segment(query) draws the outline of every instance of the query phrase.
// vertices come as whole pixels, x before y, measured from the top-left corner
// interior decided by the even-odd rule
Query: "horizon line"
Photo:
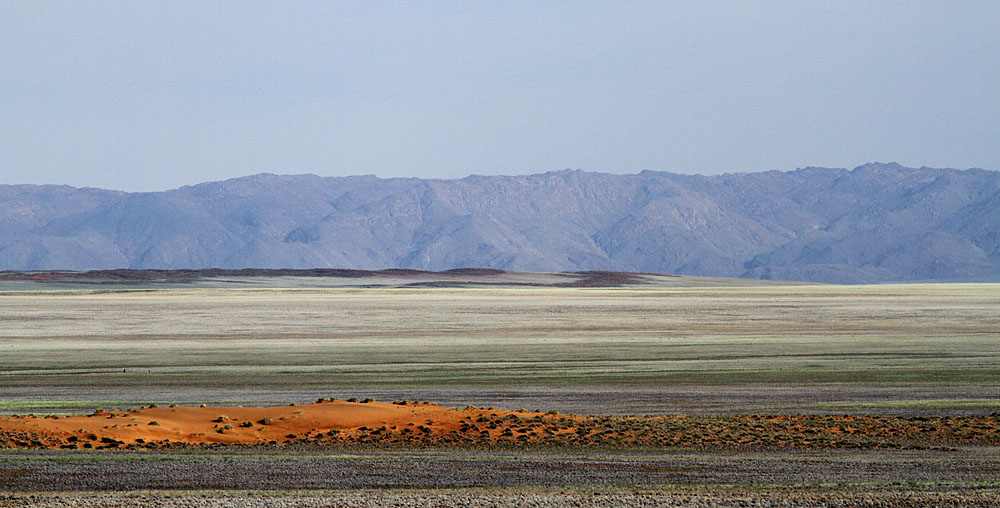
[[[381,177],[374,173],[342,175],[321,175],[314,173],[277,173],[265,171],[227,178],[197,182],[158,190],[137,190],[133,191],[95,186],[78,186],[69,184],[51,183],[1,183],[0,187],[65,187],[80,190],[99,190],[127,194],[151,194],[169,192],[204,185],[230,182],[257,177],[313,177],[323,179],[344,179],[367,178],[386,181],[397,180],[411,180],[453,182],[476,178],[500,178],[533,177],[564,173],[576,173],[598,175],[627,176],[638,176],[649,173],[657,173],[683,176],[713,178],[728,176],[764,173],[792,173],[805,170],[829,170],[852,171],[871,166],[886,166],[914,170],[984,171],[993,172],[1000,171],[976,167],[962,169],[949,167],[938,168],[926,166],[908,167],[894,161],[886,162],[872,161],[851,168],[841,167],[809,166],[798,167],[791,170],[768,170],[727,172],[711,174],[699,173],[682,173],[673,171],[644,169],[628,173],[617,173],[595,170],[587,170],[579,168],[567,168],[534,173],[511,173],[483,174],[471,173],[463,177],[445,178],[430,178],[415,176],[401,176]]]

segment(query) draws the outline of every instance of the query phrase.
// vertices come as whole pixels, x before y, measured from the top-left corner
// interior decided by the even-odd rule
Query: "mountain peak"
[[[894,162],[883,163],[879,162],[871,162],[860,166],[855,167],[851,172],[878,171],[901,171],[910,169],[903,166],[898,163]]]

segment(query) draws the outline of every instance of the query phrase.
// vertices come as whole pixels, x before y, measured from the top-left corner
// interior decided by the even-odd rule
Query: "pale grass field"
[[[820,411],[827,400],[831,410],[925,407],[994,410],[1000,408],[1000,284],[937,284],[931,285],[683,287],[647,286],[636,288],[363,289],[351,288],[241,289],[214,288],[125,291],[0,292],[0,412],[86,407],[92,401],[151,401],[262,403],[284,396],[299,397],[345,393],[468,393],[506,391],[516,394],[546,393],[549,402],[596,393],[616,393],[623,407],[654,413],[672,412],[670,407],[650,407],[649,401],[629,404],[629,394],[655,394],[668,404],[672,393],[705,394],[705,404],[720,406],[711,393],[742,393],[745,401],[734,400],[732,410],[754,410],[757,397],[792,389],[829,396],[801,396],[782,409]],[[593,401],[593,412],[614,412],[613,401]],[[576,400],[570,407],[587,410],[587,400]],[[698,402],[687,401],[690,410],[698,411]]]

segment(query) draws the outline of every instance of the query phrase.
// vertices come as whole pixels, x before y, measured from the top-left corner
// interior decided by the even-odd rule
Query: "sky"
[[[1000,169],[1000,1],[851,1],[675,2],[669,1],[381,2],[251,2],[77,2],[0,0],[0,184],[63,184],[135,191],[153,191],[259,173],[459,178],[472,174],[524,174],[566,169],[632,174],[645,169],[700,174],[793,169],[806,166],[851,167],[875,161],[915,166]]]

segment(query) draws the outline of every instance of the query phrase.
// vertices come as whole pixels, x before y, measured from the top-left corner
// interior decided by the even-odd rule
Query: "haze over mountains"
[[[532,271],[612,270],[847,283],[988,277],[1000,275],[1000,173],[994,171],[918,168],[874,163],[852,169],[805,168],[794,171],[699,176],[647,171],[629,176],[567,170],[527,176],[472,176],[458,180],[382,179],[371,176],[328,178],[311,175],[281,176],[264,174],[152,193],[134,193],[60,186],[0,186],[0,270],[147,268],[305,268],[322,267],[376,269],[394,267],[439,270],[469,266]]]

